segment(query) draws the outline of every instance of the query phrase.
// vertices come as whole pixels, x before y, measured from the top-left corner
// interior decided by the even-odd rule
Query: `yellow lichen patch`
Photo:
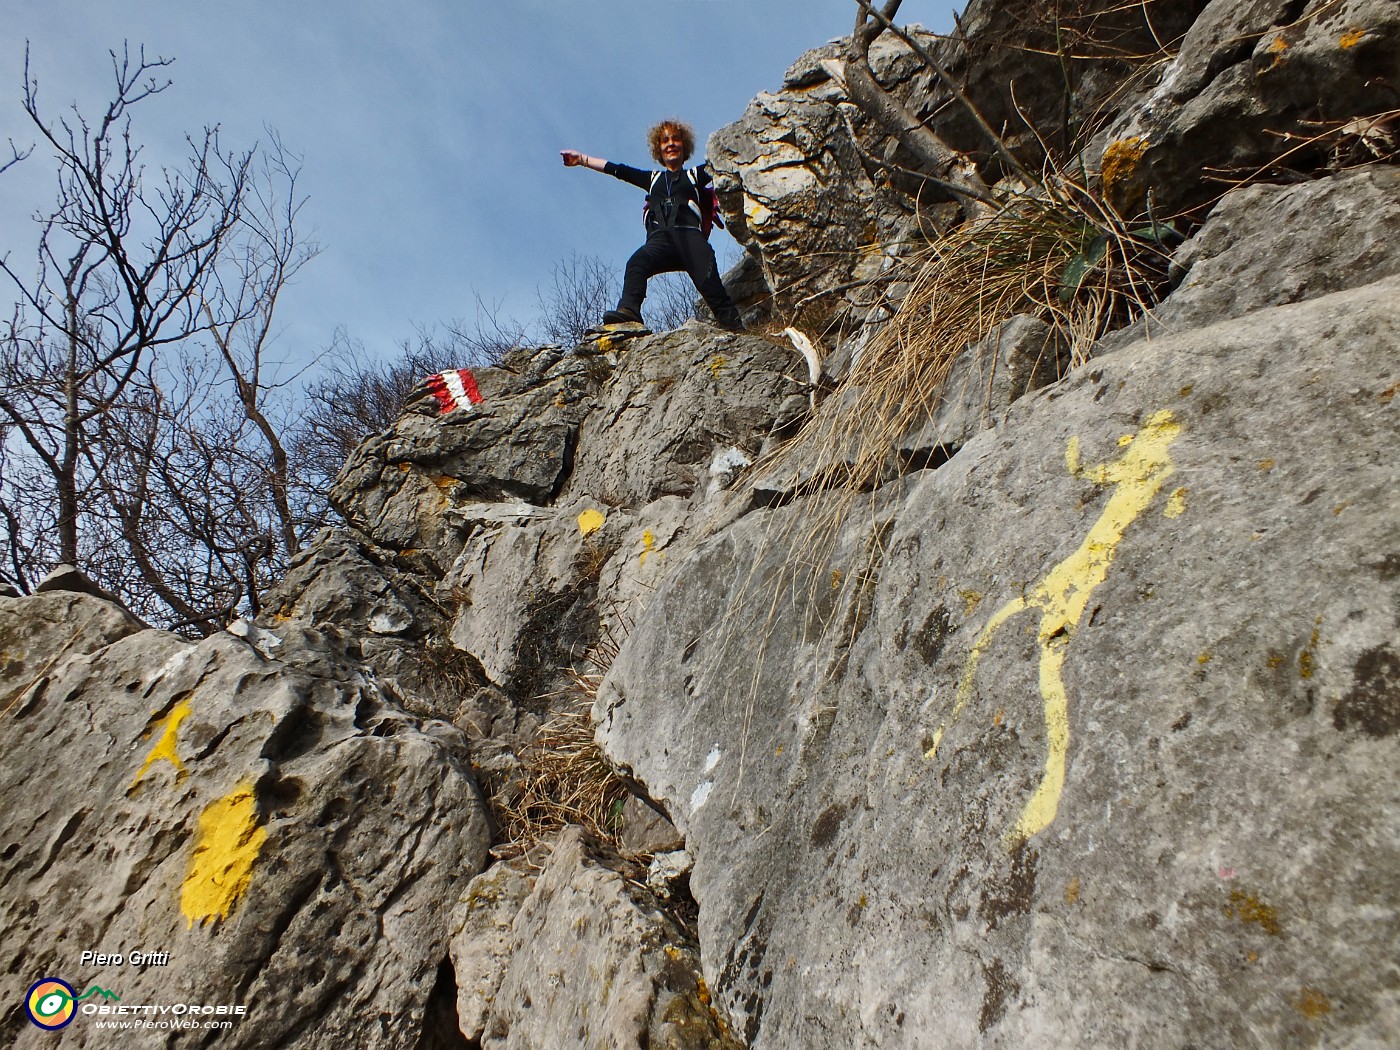
[[[1313,987],[1305,986],[1300,989],[1299,994],[1294,1001],[1295,1008],[1305,1016],[1311,1019],[1319,1019],[1331,1012],[1331,1005],[1329,997],[1319,989]]]
[[[1065,891],[1065,900],[1068,905],[1073,905],[1079,901],[1081,890],[1079,877],[1073,877],[1067,885]]]
[[[959,590],[959,597],[964,601],[964,616],[970,615],[980,604],[984,597],[982,593],[971,590]]]
[[[1125,202],[1137,196],[1137,192],[1132,192],[1138,179],[1140,163],[1150,143],[1146,138],[1135,136],[1116,141],[1109,145],[1104,152],[1101,165],[1102,183],[1105,196],[1115,203]]]
[[[1276,467],[1276,462],[1271,458],[1265,458],[1257,464],[1258,469],[1262,472],[1272,471]]]
[[[1342,49],[1350,49],[1356,46],[1367,34],[1367,29],[1356,27],[1352,27],[1345,32],[1339,39],[1339,44]]]
[[[1184,487],[1179,487],[1170,494],[1164,514],[1168,519],[1176,519],[1186,512],[1188,489]]]
[[[840,588],[844,574],[839,570],[832,570],[830,574],[830,585],[832,590],[836,590]]]
[[[1303,679],[1311,679],[1315,669],[1315,653],[1319,645],[1321,616],[1315,622],[1309,641],[1308,646],[1302,649],[1299,655],[1299,676]]]
[[[1269,72],[1277,68],[1286,61],[1285,55],[1291,46],[1283,36],[1277,36],[1265,49],[1267,54],[1272,55],[1273,59],[1269,66],[1259,70],[1259,75]]]
[[[708,361],[708,366],[714,379],[718,380],[721,372],[728,362],[724,356],[717,355]]]
[[[201,925],[226,918],[250,885],[253,867],[266,837],[266,831],[259,823],[253,784],[245,779],[228,795],[210,804],[199,817],[198,835],[181,895],[181,908],[190,928],[197,922]]]
[[[1213,653],[1208,650],[1201,653],[1197,658],[1197,663],[1202,666],[1210,662],[1213,658]]]
[[[157,726],[160,730],[160,734],[134,778],[128,791],[133,790],[140,782],[151,767],[158,761],[167,761],[176,769],[177,781],[186,775],[185,767],[177,752],[179,726],[192,713],[188,700],[182,700]]]
[[[1066,445],[1065,462],[1070,475],[1114,488],[1099,518],[1093,524],[1078,549],[1052,568],[1033,589],[1013,599],[993,614],[972,647],[958,686],[955,703],[946,721],[936,731],[924,756],[933,759],[948,725],[957,718],[970,699],[979,663],[1004,623],[1023,612],[1039,612],[1037,640],[1040,651],[1039,684],[1046,730],[1046,760],[1041,780],[1007,840],[1012,850],[1053,822],[1064,786],[1069,740],[1068,697],[1063,678],[1063,668],[1072,639],[1096,588],[1104,581],[1129,526],[1145,511],[1175,470],[1168,450],[1182,429],[1170,410],[1151,414],[1137,434],[1119,443],[1124,450],[1118,459],[1087,467],[1080,462],[1080,442],[1073,436]]]
[[[745,194],[744,201],[744,210],[750,226],[762,226],[769,222],[773,216],[773,212],[766,206],[752,197]]]
[[[1267,933],[1272,936],[1280,936],[1282,932],[1276,909],[1272,906],[1262,901],[1256,895],[1237,890],[1231,892],[1230,904],[1224,908],[1225,917],[1236,919],[1245,924],[1257,924]]]
[[[582,536],[586,537],[598,531],[606,521],[606,516],[598,510],[593,508],[588,508],[579,514],[577,519],[579,530]]]

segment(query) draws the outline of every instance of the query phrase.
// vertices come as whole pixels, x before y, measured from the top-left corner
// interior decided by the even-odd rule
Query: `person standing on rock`
[[[687,124],[667,119],[650,129],[648,140],[653,158],[664,167],[659,170],[648,171],[593,157],[572,149],[560,150],[565,167],[581,166],[616,177],[648,192],[645,213],[647,240],[626,264],[622,296],[617,308],[602,315],[605,324],[643,321],[640,312],[650,278],[661,273],[685,270],[723,328],[734,331],[744,329],[738,310],[720,278],[715,254],[707,239],[715,214],[711,175],[705,163],[686,170],[684,165],[694,152],[694,132]]]

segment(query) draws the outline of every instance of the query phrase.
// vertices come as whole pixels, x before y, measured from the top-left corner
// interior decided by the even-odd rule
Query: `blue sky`
[[[387,355],[419,325],[473,315],[476,294],[523,318],[534,311],[536,287],[548,283],[553,262],[574,253],[598,255],[618,269],[641,241],[640,204],[636,191],[613,179],[559,164],[559,148],[648,166],[644,133],[653,120],[674,115],[691,121],[701,138],[740,117],[752,96],[780,87],[785,70],[803,51],[850,32],[857,6],[850,0],[234,0],[0,0],[6,32],[0,46],[0,138],[23,146],[36,140],[20,107],[26,38],[43,108],[52,115],[74,102],[93,115],[111,88],[109,49],[145,44],[148,56],[174,58],[172,89],[135,109],[134,137],[146,144],[148,166],[179,162],[184,135],[218,123],[226,147],[247,148],[274,127],[289,148],[303,157],[304,227],[323,248],[281,303],[278,356],[306,361],[343,326],[370,351]],[[52,202],[52,169],[39,153],[0,177],[0,250],[17,260],[32,252],[35,231],[26,218]],[[899,20],[948,31],[953,6],[943,0],[906,0]],[[726,234],[715,233],[721,257],[734,249]]]

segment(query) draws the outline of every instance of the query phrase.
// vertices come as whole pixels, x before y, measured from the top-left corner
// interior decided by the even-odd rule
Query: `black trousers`
[[[618,308],[629,310],[639,315],[649,279],[661,273],[677,271],[686,271],[718,321],[727,325],[739,322],[739,313],[721,280],[714,251],[700,229],[685,227],[651,230],[645,244],[633,254],[626,265],[622,296]]]

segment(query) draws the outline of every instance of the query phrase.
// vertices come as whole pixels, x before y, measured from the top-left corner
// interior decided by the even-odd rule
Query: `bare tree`
[[[115,91],[101,118],[91,123],[77,110],[52,120],[41,110],[37,85],[26,66],[24,109],[57,165],[57,205],[39,220],[37,263],[31,275],[7,256],[0,265],[18,292],[14,312],[0,339],[0,514],[6,526],[5,569],[24,590],[56,560],[79,565],[151,621],[201,634],[216,630],[237,614],[257,611],[258,593],[284,566],[316,517],[315,500],[297,480],[301,473],[286,444],[288,383],[268,356],[275,310],[290,279],[317,251],[298,237],[297,164],[272,132],[266,151],[222,152],[216,128],[188,140],[189,151],[181,168],[148,172],[132,133],[132,109],[170,86],[167,59],[112,52]]]
[[[646,311],[650,316],[650,326],[659,332],[679,327],[696,316],[698,292],[687,274],[680,272],[668,272],[657,276],[649,282]]]
[[[292,508],[290,458],[282,440],[283,427],[269,418],[267,400],[282,384],[269,374],[268,343],[273,333],[273,316],[287,282],[319,252],[315,245],[300,243],[296,219],[306,200],[296,192],[299,162],[289,154],[276,134],[269,129],[270,146],[262,155],[261,178],[250,181],[235,248],[226,252],[214,272],[210,296],[203,302],[203,312],[245,420],[255,428],[266,449],[268,464],[266,483],[278,521],[281,560],[289,559],[299,546],[301,521]]]
[[[50,120],[40,113],[37,82],[30,77],[27,56],[24,109],[59,166],[57,206],[41,223],[36,276],[27,279],[7,257],[0,266],[19,291],[20,302],[10,328],[1,369],[0,413],[46,469],[57,499],[58,556],[65,561],[79,561],[79,519],[89,488],[80,468],[91,426],[116,404],[139,374],[146,355],[201,330],[202,293],[227,238],[238,222],[251,157],[220,153],[217,130],[208,129],[200,142],[191,139],[186,171],[164,171],[157,186],[148,189],[138,147],[130,139],[130,108],[170,86],[162,76],[168,60],[148,61],[143,50],[134,61],[127,50],[112,57],[116,91],[103,116],[92,125],[74,108],[71,116]]]
[[[552,269],[550,286],[536,290],[540,313],[540,330],[547,341],[571,347],[582,342],[588,329],[598,324],[598,319],[617,302],[620,286],[612,269],[596,256],[574,254],[567,259],[556,262]]]

